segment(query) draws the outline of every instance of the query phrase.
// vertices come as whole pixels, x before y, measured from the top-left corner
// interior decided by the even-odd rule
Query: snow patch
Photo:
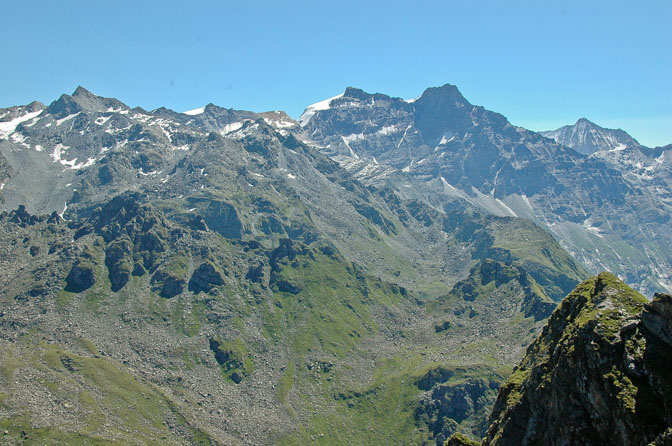
[[[77,163],[77,157],[71,160],[67,160],[63,159],[63,155],[70,147],[64,145],[60,143],[55,146],[53,151],[50,157],[56,162],[73,170],[78,170],[83,168],[88,167],[94,164],[96,160],[95,158],[88,158],[86,162]]]
[[[398,143],[396,147],[399,148],[401,144],[404,140],[406,136],[408,131],[411,127],[411,125],[410,125],[405,129],[404,133]]]
[[[583,222],[583,227],[584,229],[600,238],[603,238],[602,232],[600,228],[593,226],[589,218]]]
[[[104,125],[111,117],[111,115],[106,117],[105,116],[101,116],[95,119],[94,123],[100,126]]]
[[[290,179],[296,179],[296,176],[289,173],[288,172],[287,177]]]
[[[201,114],[203,114],[205,111],[205,107],[202,107],[191,110],[190,110],[183,112],[183,114],[191,116],[195,116]]]
[[[26,148],[30,148],[30,145],[29,145],[25,142],[26,140],[25,136],[20,133],[16,132],[12,134],[11,134],[10,138],[13,142],[22,146]]]
[[[23,124],[23,126],[29,128],[34,126],[40,119],[39,117],[36,117],[32,119],[31,122],[27,122]]]
[[[450,192],[452,192],[458,196],[463,197],[464,193],[461,191],[457,189],[445,180],[445,178],[441,176],[440,178],[444,186],[449,189]]]
[[[143,123],[145,123],[151,119],[153,117],[150,115],[148,115],[140,113],[137,113],[133,115],[129,118]]]
[[[361,139],[357,137],[359,135],[349,135],[347,136],[341,136],[342,139],[344,143],[348,149],[350,154],[354,159],[359,160],[359,156],[355,153],[351,147],[350,148],[349,142],[354,140]],[[359,134],[361,135],[363,139],[363,135]]]
[[[290,128],[296,125],[294,124],[296,123],[292,122],[283,120],[273,120],[268,118],[264,118],[264,121],[269,125],[273,127],[281,129],[284,128]]]
[[[50,155],[54,161],[55,162],[60,162],[62,158],[62,154],[67,150],[70,148],[68,146],[64,146],[62,143],[58,143],[54,148],[52,154]]]
[[[227,124],[220,130],[220,134],[224,135],[238,130],[242,128],[244,124],[244,121],[238,121],[231,123]]]
[[[65,122],[74,118],[78,116],[82,112],[77,112],[77,113],[69,115],[64,118],[56,120],[56,126],[59,126]]]
[[[351,134],[346,136],[342,136],[342,138],[345,144],[348,145],[353,141],[362,140],[364,139],[364,134],[362,133],[358,133],[360,134]]]
[[[24,115],[7,122],[0,122],[0,138],[6,138],[15,131],[17,126],[22,123],[29,120],[34,118],[43,112],[41,110],[34,112],[28,113]]]
[[[388,126],[384,126],[376,132],[382,135],[387,135],[395,133],[399,131],[398,127],[394,126],[395,125],[392,125]]]
[[[446,138],[446,135],[443,135],[439,143],[439,145],[445,145],[454,140],[455,138],[455,136],[454,135],[450,136],[450,139]]]
[[[306,108],[303,113],[298,119],[299,125],[304,128],[310,120],[317,112],[322,110],[326,110],[330,108],[330,104],[332,100],[343,97],[343,94],[338,95],[311,105]]]

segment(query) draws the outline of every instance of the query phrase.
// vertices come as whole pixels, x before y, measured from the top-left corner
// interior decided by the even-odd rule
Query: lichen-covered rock
[[[526,356],[501,390],[491,416],[491,423],[483,445],[644,445],[655,441],[664,442],[665,430],[672,426],[672,375],[669,370],[672,359],[672,348],[669,335],[672,322],[672,296],[658,294],[651,303],[609,273],[603,273],[582,283],[567,297],[553,314],[541,335],[528,349]]]
[[[480,443],[471,439],[464,435],[460,433],[456,433],[452,435],[445,441],[444,446],[479,446]]]

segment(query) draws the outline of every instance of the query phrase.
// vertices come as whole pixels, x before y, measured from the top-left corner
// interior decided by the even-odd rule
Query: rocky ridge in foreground
[[[607,272],[581,283],[557,308],[539,337],[527,350],[527,355],[501,388],[490,419],[490,425],[481,445],[612,445],[668,445],[672,443],[672,377],[668,371],[672,360],[672,295],[657,293],[651,303]],[[465,445],[478,444],[459,434],[445,442],[450,445]]]

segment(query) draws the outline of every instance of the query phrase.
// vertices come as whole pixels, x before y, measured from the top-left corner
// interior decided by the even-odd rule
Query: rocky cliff
[[[490,426],[482,445],[618,445],[672,444],[672,380],[668,367],[672,362],[672,295],[657,293],[651,303],[609,273],[603,273],[580,284],[554,312],[542,333],[528,349],[526,356],[500,391],[490,418]],[[458,438],[451,438],[452,444],[458,444]]]

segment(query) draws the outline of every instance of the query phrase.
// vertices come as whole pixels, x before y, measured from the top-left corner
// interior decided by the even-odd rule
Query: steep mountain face
[[[555,130],[545,131],[539,132],[544,136],[553,140],[560,144],[572,148],[585,155],[590,155],[599,151],[618,151],[623,150],[629,147],[640,147],[640,144],[626,132],[620,129],[609,129],[603,128],[590,121],[585,118],[581,118],[573,125],[567,125]]]
[[[672,379],[668,370],[672,359],[672,296],[658,293],[651,303],[610,274],[604,273],[581,284],[567,297],[553,314],[541,335],[528,349],[526,356],[500,391],[490,419],[491,423],[482,445],[529,445],[536,444],[559,445],[585,445],[618,444],[626,445],[669,444],[672,439]]]
[[[553,233],[570,252],[592,270],[611,270],[643,292],[671,290],[672,259],[664,247],[672,243],[667,227],[671,216],[669,152],[663,149],[647,156],[648,162],[639,165],[641,169],[634,172],[627,157],[614,162],[600,152],[588,157],[535,133],[512,125],[501,115],[470,104],[453,85],[431,88],[414,100],[405,100],[349,88],[341,95],[310,107],[300,121],[306,140],[312,140],[319,149],[333,158],[365,184],[393,188],[403,197],[416,199],[439,209],[452,200],[464,200],[494,215],[525,217]]]
[[[545,231],[526,220],[486,213],[461,199],[432,207],[391,187],[368,187],[306,142],[298,124],[279,112],[257,114],[212,106],[183,114],[164,109],[149,112],[79,89],[45,107],[38,104],[10,109],[0,146],[5,213],[0,213],[0,372],[0,426],[12,441],[27,444],[239,444],[368,444],[396,439],[405,444],[441,439],[460,429],[482,437],[497,388],[543,324],[552,307],[587,274]],[[459,409],[445,411],[449,401],[465,401]]]

